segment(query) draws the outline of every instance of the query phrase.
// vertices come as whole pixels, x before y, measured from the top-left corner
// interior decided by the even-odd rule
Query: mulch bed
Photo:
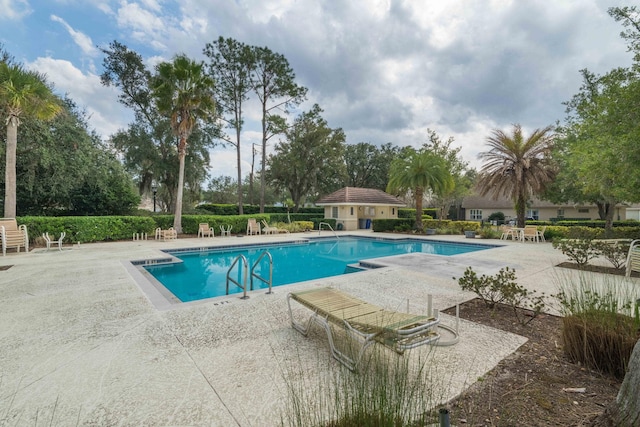
[[[569,262],[564,262],[555,266],[559,267],[578,270],[582,269],[583,271],[616,275],[619,276],[625,276],[626,272],[624,268],[620,269],[617,269],[613,267],[594,265],[589,264],[582,267],[575,263]],[[640,277],[640,272],[632,271],[631,273],[631,277]]]
[[[561,334],[561,317],[544,314],[534,319],[527,325],[521,325],[517,320],[510,306],[499,305],[491,312],[479,298],[460,305],[460,314],[462,318],[527,337],[528,341],[513,354],[499,363],[496,367],[459,397],[449,403],[452,426],[592,426],[608,404],[615,400],[621,381],[568,361],[563,352]],[[586,388],[585,393],[576,393],[565,389]],[[455,314],[455,308],[450,308],[444,313]]]

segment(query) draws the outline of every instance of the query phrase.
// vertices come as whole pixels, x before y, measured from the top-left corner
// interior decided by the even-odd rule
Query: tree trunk
[[[237,139],[236,137],[237,159],[237,173],[238,187],[237,191],[238,203],[238,209],[239,215],[243,215],[243,202],[242,185],[241,162],[240,137],[240,129],[236,126]]]
[[[264,214],[265,200],[265,191],[266,181],[265,177],[266,159],[267,133],[266,112],[266,96],[263,104],[262,127],[263,134],[262,141],[261,167],[260,186],[260,208],[259,212]]]
[[[424,191],[420,186],[415,189],[416,209],[416,226],[415,224],[416,229],[422,231],[423,228],[422,223],[422,211],[423,199]]]
[[[4,218],[16,218],[16,156],[18,119],[11,116],[8,121],[7,126],[6,160],[5,183]]]
[[[517,222],[517,227],[522,228],[526,227],[525,226],[525,218],[526,202],[525,198],[521,195],[519,195],[515,205],[516,214]]]
[[[182,217],[182,203],[183,197],[184,177],[185,161],[186,153],[186,140],[181,140],[179,147],[179,172],[177,193],[176,200],[175,212],[174,217],[174,228],[178,234],[182,234],[181,215]]]
[[[637,398],[640,396],[640,341],[638,341],[635,346],[629,361],[627,372],[624,379],[616,400],[618,410],[617,425],[622,426],[636,426],[640,425],[640,399]]]

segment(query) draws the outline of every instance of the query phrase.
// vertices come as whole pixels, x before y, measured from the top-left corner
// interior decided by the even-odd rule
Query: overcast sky
[[[203,61],[202,48],[220,36],[230,37],[250,45],[265,46],[285,56],[296,74],[297,82],[309,89],[308,100],[297,113],[319,103],[331,128],[343,128],[349,143],[367,142],[418,146],[425,142],[428,127],[444,138],[453,137],[470,165],[480,167],[476,154],[485,149],[484,142],[492,128],[509,129],[513,123],[519,123],[528,131],[564,120],[564,103],[581,87],[579,69],[587,68],[599,74],[631,63],[631,56],[619,34],[622,27],[607,14],[608,7],[632,5],[633,1],[571,0],[327,0],[0,0],[0,40],[11,54],[27,66],[47,74],[59,94],[66,93],[91,114],[90,124],[105,138],[131,121],[131,113],[117,103],[117,91],[100,85],[103,55],[97,48],[116,40],[141,54],[151,64],[170,59],[179,52]],[[212,176],[235,175],[235,147],[214,149],[210,171]],[[257,109],[252,109],[243,139],[243,173],[249,173],[252,143],[260,142]]]

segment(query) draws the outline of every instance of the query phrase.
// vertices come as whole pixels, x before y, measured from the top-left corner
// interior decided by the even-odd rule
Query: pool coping
[[[163,311],[205,303],[226,304],[235,299],[240,299],[236,296],[243,293],[234,293],[230,295],[217,296],[190,301],[182,301],[167,288],[148,271],[143,267],[153,265],[166,265],[179,264],[184,261],[171,254],[182,254],[204,252],[242,248],[255,248],[281,246],[295,244],[304,244],[314,240],[324,240],[349,237],[372,240],[408,241],[463,245],[470,246],[481,246],[489,249],[505,246],[498,244],[489,244],[473,242],[455,242],[426,238],[399,236],[365,236],[348,234],[339,236],[309,236],[302,238],[273,242],[253,242],[245,244],[241,243],[230,245],[200,246],[183,248],[159,249],[164,256],[158,257],[134,260],[123,260],[122,263],[142,292],[152,305],[159,311]],[[364,272],[370,269],[388,268],[389,265],[377,263],[373,260],[379,261],[385,258],[402,257],[409,254],[399,254],[383,257],[363,258],[357,262],[365,268],[348,274],[356,274]],[[307,281],[302,281],[279,286],[288,286],[297,285]],[[262,289],[247,290],[247,294],[263,291]],[[431,254],[435,256],[450,257],[457,255],[443,255]],[[321,278],[314,281],[325,279]]]

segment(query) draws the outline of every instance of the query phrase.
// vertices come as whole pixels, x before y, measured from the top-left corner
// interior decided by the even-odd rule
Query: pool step
[[[372,264],[364,262],[358,262],[360,263],[348,264],[345,269],[345,274],[375,269],[381,267],[378,265]]]

